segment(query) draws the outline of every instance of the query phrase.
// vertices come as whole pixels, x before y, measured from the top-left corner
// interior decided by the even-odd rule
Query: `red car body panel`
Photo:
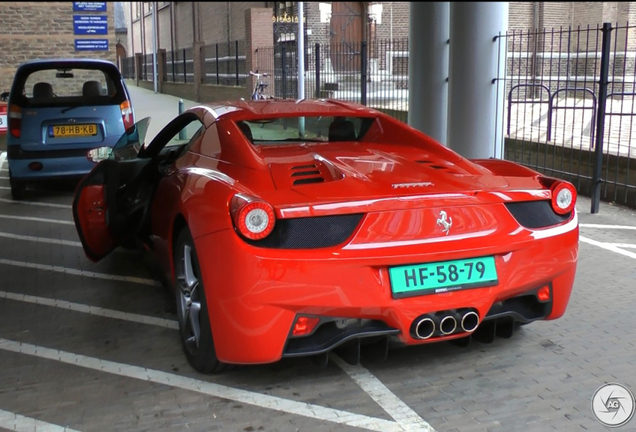
[[[544,286],[550,286],[552,303],[548,314],[540,319],[557,319],[565,313],[573,285],[578,255],[578,219],[574,209],[568,217],[546,228],[524,228],[506,207],[506,203],[552,200],[550,185],[556,180],[510,162],[497,160],[467,160],[406,125],[366,107],[332,101],[275,102],[261,101],[193,108],[208,129],[159,181],[150,209],[153,250],[167,276],[174,281],[173,246],[178,229],[186,225],[192,234],[200,263],[216,353],[221,362],[245,364],[275,362],[283,357],[297,315],[378,320],[399,331],[395,339],[406,346],[465,337],[465,332],[423,340],[414,338],[409,330],[418,316],[439,311],[473,308],[483,320],[496,303]],[[359,224],[343,242],[328,247],[292,249],[261,247],[249,243],[236,232],[230,212],[230,200],[238,193],[254,196],[273,206],[277,223],[285,219],[340,215],[362,214]],[[378,117],[361,142],[304,144],[261,147],[250,144],[235,123],[245,119],[295,116],[299,114]],[[388,267],[480,257],[494,256],[498,280],[490,286],[399,298],[392,294]],[[321,183],[294,185],[294,167],[312,165],[311,172],[323,179]],[[444,232],[438,222],[442,211],[452,222],[452,229]]]

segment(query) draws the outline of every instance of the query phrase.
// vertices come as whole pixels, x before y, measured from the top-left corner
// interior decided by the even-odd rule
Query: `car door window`
[[[144,158],[152,158],[158,155],[167,153],[168,152],[179,155],[183,154],[196,139],[206,129],[195,113],[191,112],[187,112],[174,119],[164,127],[148,145],[141,148],[137,157]]]
[[[115,145],[111,154],[111,158],[118,160],[127,160],[136,158],[141,147],[143,146],[151,118],[147,117],[138,122],[127,130],[120,138]]]
[[[170,147],[190,144],[193,140],[194,137],[199,135],[204,128],[202,123],[198,120],[193,120],[193,121],[184,126],[170,139],[166,145],[166,147]]]

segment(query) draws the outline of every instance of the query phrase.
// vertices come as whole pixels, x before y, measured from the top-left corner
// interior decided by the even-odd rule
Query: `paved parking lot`
[[[109,431],[391,431],[483,432],[490,431],[609,431],[596,421],[590,409],[592,395],[603,383],[616,382],[636,389],[636,222],[636,212],[602,203],[601,214],[591,215],[589,199],[579,199],[581,234],[579,267],[573,294],[565,317],[551,322],[536,322],[518,331],[511,339],[498,339],[492,344],[473,343],[465,349],[445,343],[391,351],[386,362],[349,366],[334,355],[325,369],[306,359],[288,359],[272,365],[242,367],[215,377],[197,374],[187,363],[180,344],[172,300],[148,266],[149,260],[140,253],[121,250],[95,265],[84,256],[69,210],[75,184],[51,184],[32,191],[23,203],[11,202],[4,155],[0,158],[0,431],[96,432]],[[134,88],[133,99],[155,96]],[[635,430],[636,420],[617,430]]]

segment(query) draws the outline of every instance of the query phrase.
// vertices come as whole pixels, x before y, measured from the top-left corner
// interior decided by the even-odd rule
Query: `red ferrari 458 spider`
[[[563,316],[573,287],[578,253],[578,221],[575,209],[576,191],[570,183],[546,176],[508,161],[493,159],[468,160],[414,129],[382,113],[360,105],[330,100],[277,101],[245,101],[194,107],[174,118],[149,144],[143,144],[148,118],[131,127],[113,149],[94,149],[88,156],[99,163],[79,184],[73,204],[75,222],[88,257],[96,262],[120,245],[135,239],[153,252],[173,287],[183,347],[190,364],[198,371],[212,374],[228,364],[253,364],[275,362],[285,357],[310,356],[326,360],[333,349],[352,364],[358,362],[361,348],[385,357],[389,347],[455,340],[460,345],[473,338],[488,342],[498,335],[508,338],[519,325]]]

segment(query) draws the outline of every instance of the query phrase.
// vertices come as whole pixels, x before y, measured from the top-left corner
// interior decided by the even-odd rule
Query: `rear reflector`
[[[542,286],[537,292],[537,297],[539,301],[544,302],[549,301],[550,299],[550,290],[548,286]]]
[[[301,316],[297,318],[297,319],[292,332],[292,336],[303,336],[312,333],[316,326],[319,322],[321,318],[315,317],[311,317]]]
[[[28,168],[33,171],[41,171],[43,168],[43,164],[39,162],[31,162],[30,164],[29,162]]]

